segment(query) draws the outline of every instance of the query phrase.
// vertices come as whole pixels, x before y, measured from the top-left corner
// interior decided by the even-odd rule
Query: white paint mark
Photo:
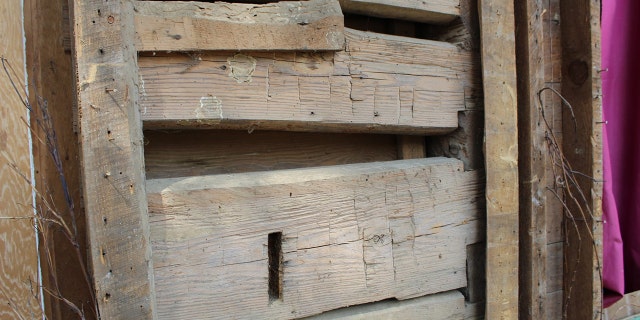
[[[250,56],[242,54],[237,54],[227,59],[229,66],[229,76],[235,79],[239,83],[248,83],[252,81],[252,75],[255,70],[256,64],[256,59]]]
[[[216,97],[210,95],[208,96],[204,96],[200,98],[200,103],[199,107],[194,110],[194,114],[197,119],[214,119],[216,118],[223,119],[222,101]]]

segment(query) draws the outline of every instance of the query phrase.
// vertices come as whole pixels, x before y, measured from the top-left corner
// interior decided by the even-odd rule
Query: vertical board
[[[20,98],[27,98],[22,90],[26,82],[24,70],[25,63],[23,39],[23,25],[21,1],[13,0],[0,2],[0,29],[3,33],[0,37],[0,56],[7,61],[3,64],[9,66],[10,77],[6,74],[4,69],[0,68],[0,96],[2,100],[0,104],[0,274],[0,319],[13,319],[36,318],[41,316],[38,282],[38,265],[36,243],[36,236],[33,225],[33,213],[30,181],[25,179],[31,179],[29,132],[27,125],[28,112]],[[16,85],[20,93],[16,92],[11,81]]]
[[[41,217],[50,217],[54,214],[47,209],[46,202],[52,203],[55,210],[75,232],[76,247],[65,233],[60,231],[56,224],[45,224],[40,235],[42,240],[40,247],[41,257],[51,253],[52,260],[42,259],[43,286],[62,296],[84,312],[86,319],[92,319],[96,317],[90,284],[86,272],[86,226],[81,202],[79,153],[74,117],[68,116],[74,113],[73,71],[71,57],[64,47],[64,38],[68,33],[68,0],[25,0],[25,27],[27,67],[30,86],[29,97],[33,111],[31,115],[31,125],[34,130],[33,149],[36,188],[38,192],[36,203]],[[69,319],[78,317],[76,312],[63,301],[48,294],[44,296],[46,314],[49,319]],[[47,144],[48,138],[56,145]]]
[[[486,315],[487,319],[514,319],[518,317],[518,174],[517,109],[514,12],[513,1],[504,0],[494,1],[480,1],[481,39],[481,52],[483,68],[483,84],[485,95],[485,133],[487,228],[487,264],[486,268],[487,296]]]
[[[565,213],[564,289],[563,308],[564,316],[570,319],[599,319],[602,312],[602,293],[600,275],[601,270],[602,252],[601,200],[602,196],[602,155],[601,142],[602,106],[599,70],[600,66],[600,0],[573,0],[560,2],[562,46],[562,95],[572,106],[563,108],[563,151],[570,170],[581,173],[564,176],[570,188],[565,188],[565,201],[567,205]]]
[[[138,105],[138,84],[134,28],[133,6],[131,1],[75,0],[71,2],[74,39],[73,57],[77,76],[77,90],[83,189],[89,234],[90,252],[95,289],[101,318],[151,319],[155,312],[155,300],[144,175],[142,129]]]
[[[516,1],[516,44],[518,83],[518,119],[519,145],[520,213],[520,270],[519,274],[520,294],[520,319],[541,319],[545,316],[546,278],[547,241],[545,212],[547,190],[546,167],[554,165],[548,162],[546,143],[547,128],[539,110],[538,92],[543,86],[545,63],[550,63],[544,60],[543,49],[542,17],[543,7],[540,0]]]

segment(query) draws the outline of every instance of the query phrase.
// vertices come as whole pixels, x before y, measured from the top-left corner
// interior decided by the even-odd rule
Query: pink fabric
[[[604,118],[607,122],[603,131],[603,152],[604,174],[603,212],[604,228],[603,251],[603,269],[604,303],[605,307],[618,300],[624,293],[640,290],[640,87],[637,79],[640,74],[640,22],[640,0],[604,0],[602,15],[602,64],[603,106]]]

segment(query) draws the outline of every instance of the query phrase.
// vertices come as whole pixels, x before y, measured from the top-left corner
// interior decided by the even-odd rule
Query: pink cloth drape
[[[603,152],[604,174],[603,211],[604,228],[603,251],[603,271],[604,301],[605,307],[618,300],[626,292],[640,290],[640,88],[638,78],[640,74],[640,0],[604,0],[602,12],[602,62],[603,110],[605,123],[603,131]]]

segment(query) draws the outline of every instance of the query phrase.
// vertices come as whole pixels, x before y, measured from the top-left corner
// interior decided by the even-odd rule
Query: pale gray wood
[[[316,168],[152,180],[147,181],[148,190],[157,293],[160,318],[215,318],[233,315],[238,318],[293,318],[307,316],[342,307],[395,297],[403,299],[464,287],[466,283],[466,245],[482,239],[482,190],[478,172],[464,172],[461,161],[444,158],[431,158]],[[284,261],[282,300],[270,302],[268,291],[267,237],[271,232],[282,232]]]
[[[337,0],[309,0],[307,1],[286,1],[263,4],[252,4],[217,2],[213,3],[182,1],[137,1],[135,5],[135,22],[137,38],[137,50],[142,51],[190,51],[213,50],[307,50],[311,51],[328,50],[343,50],[345,44],[343,31],[344,19]]]
[[[295,130],[302,131],[320,130],[325,131],[426,134],[439,134],[452,131],[458,127],[458,112],[465,109],[466,91],[464,85],[472,77],[469,66],[470,60],[453,45],[447,43],[347,30],[348,45],[346,51],[334,53],[275,53],[178,55],[159,57],[140,57],[140,63],[142,116],[147,128],[210,128]]]
[[[465,304],[463,295],[458,291],[450,291],[426,296],[402,301],[383,301],[345,308],[327,312],[316,316],[305,318],[307,320],[365,320],[374,319],[397,320],[420,320],[424,319],[435,320],[449,320],[464,319],[465,315]]]

